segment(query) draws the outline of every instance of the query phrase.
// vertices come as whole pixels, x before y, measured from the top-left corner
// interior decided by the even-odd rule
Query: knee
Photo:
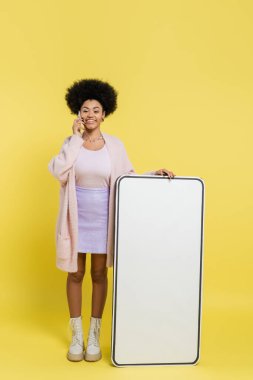
[[[99,283],[103,283],[107,278],[107,268],[104,268],[99,270],[93,269],[91,269],[91,274],[92,282]]]
[[[72,273],[68,273],[68,278],[72,281],[78,283],[82,282],[84,277],[85,271],[79,270],[76,272]]]

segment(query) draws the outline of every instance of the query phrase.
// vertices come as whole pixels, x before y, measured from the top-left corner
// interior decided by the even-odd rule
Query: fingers
[[[82,118],[78,118],[74,120],[74,123],[78,130],[81,130],[79,129],[83,130],[84,128],[84,126]]]
[[[76,132],[82,136],[80,137],[82,137],[85,127],[82,121],[82,118],[78,117],[75,119],[74,120],[73,126],[72,128],[74,133],[76,133]]]
[[[80,118],[79,118],[75,120],[78,125],[79,125],[83,124],[83,120]]]
[[[173,172],[166,169],[161,169],[158,171],[162,174],[160,175],[168,175],[169,179],[174,178],[175,176],[175,174]]]

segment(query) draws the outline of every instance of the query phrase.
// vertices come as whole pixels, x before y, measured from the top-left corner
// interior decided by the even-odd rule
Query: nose
[[[93,112],[89,110],[87,116],[88,120],[90,118],[93,118]]]

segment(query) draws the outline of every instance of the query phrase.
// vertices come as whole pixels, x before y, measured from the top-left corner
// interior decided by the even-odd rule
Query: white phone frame
[[[205,188],[203,180],[198,177],[175,177],[169,181],[168,176],[128,174],[117,177],[115,193],[115,221],[112,312],[111,349],[111,361],[116,367],[142,366],[196,365],[200,357],[201,316],[203,270],[204,208],[204,196]]]

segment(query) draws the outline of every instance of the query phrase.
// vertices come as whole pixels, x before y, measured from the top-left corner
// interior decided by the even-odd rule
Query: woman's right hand
[[[83,137],[84,127],[83,122],[82,124],[82,119],[78,117],[78,118],[74,120],[72,128],[73,134],[75,134],[81,137]]]

